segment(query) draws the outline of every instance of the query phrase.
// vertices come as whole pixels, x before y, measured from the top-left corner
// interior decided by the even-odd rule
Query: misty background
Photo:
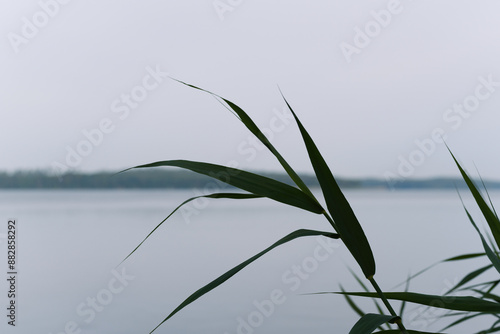
[[[214,190],[207,181],[179,174],[169,178],[156,169],[146,183],[140,174],[127,173],[129,188],[152,188],[122,190],[123,184],[108,176],[118,170],[159,160],[186,159],[210,162],[277,175],[282,167],[227,109],[210,95],[177,82],[170,77],[210,90],[238,104],[250,115],[299,174],[312,172],[300,135],[279,93],[281,88],[343,186],[350,186],[346,193],[376,254],[378,276],[388,290],[427,265],[456,255],[481,251],[481,243],[465,214],[455,188],[388,192],[380,183],[391,186],[394,180],[460,176],[443,139],[474,177],[476,165],[484,179],[499,180],[500,55],[499,1],[329,1],[263,0],[105,1],[50,0],[0,1],[0,216],[20,220],[20,249],[19,325],[9,331],[60,333],[71,320],[85,333],[147,333],[196,289],[275,242],[296,228],[325,229],[330,227],[324,220],[270,201],[196,201],[178,212],[122,265],[135,278],[92,322],[78,312],[79,305],[106,290],[117,264],[184,199]],[[347,268],[359,269],[345,247],[339,247],[301,283],[300,290],[293,291],[285,279],[293,266],[312,261],[318,241],[310,238],[274,251],[164,325],[158,332],[236,333],[239,319],[255,313],[255,301],[267,300],[274,289],[285,291],[287,300],[258,330],[263,333],[324,332],[347,332],[358,318],[340,296],[301,296],[305,293],[337,290],[340,283],[348,289],[360,289]],[[440,295],[474,268],[449,264],[412,283],[411,290]],[[405,308],[409,328],[435,332],[438,325],[428,322],[421,328],[422,308]],[[182,189],[157,189],[159,181],[190,184]],[[474,218],[481,214],[469,196],[463,197]],[[75,183],[94,189],[105,183],[112,190],[72,189]],[[17,176],[25,190],[8,190]],[[40,191],[33,184],[67,189]],[[492,202],[500,198],[500,191],[492,190]],[[0,233],[0,244],[7,240],[7,233]],[[39,177],[41,169],[55,175]],[[101,173],[88,177],[77,173]],[[434,188],[434,180],[422,182]],[[0,291],[8,291],[5,279]]]
[[[278,85],[313,137],[336,175],[343,177],[410,178],[459,175],[444,145],[438,140],[442,137],[469,170],[477,165],[483,177],[497,179],[500,160],[498,153],[500,86],[498,1],[365,1],[353,3],[348,1],[186,1],[62,1],[2,1],[0,13],[1,31],[0,76],[0,150],[2,171],[33,170],[94,172],[116,170],[154,161],[179,158],[234,165],[253,170],[278,171],[280,167],[273,157],[255,143],[244,126],[211,96],[169,79],[167,75],[212,91],[238,104],[271,136],[275,145],[299,172],[311,171],[299,134],[286,109],[278,89]]]

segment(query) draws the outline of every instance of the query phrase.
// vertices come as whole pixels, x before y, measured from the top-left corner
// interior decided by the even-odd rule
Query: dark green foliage
[[[361,226],[334,176],[313,140],[295,113],[285,100],[294,117],[306,148],[314,172],[322,191],[327,210],[326,211],[313,194],[308,183],[294,171],[284,158],[263,134],[246,112],[234,103],[217,95],[192,85],[182,83],[188,86],[211,94],[239,119],[243,124],[278,160],[286,174],[285,180],[209,163],[183,160],[167,160],[138,166],[134,169],[165,167],[175,167],[189,170],[239,189],[246,193],[218,193],[201,196],[214,199],[221,198],[241,199],[266,198],[316,214],[323,214],[336,233],[302,229],[289,234],[261,252],[238,265],[196,291],[163,319],[153,331],[179,311],[225,282],[245,267],[276,247],[302,236],[320,235],[332,238],[340,238],[353,256],[376,292],[370,292],[357,276],[355,277],[365,291],[359,292],[335,292],[344,295],[349,305],[361,317],[349,333],[356,334],[370,334],[378,329],[378,333],[425,333],[406,329],[403,324],[404,318],[398,316],[389,302],[390,299],[403,302],[400,309],[403,314],[406,303],[414,303],[450,311],[444,316],[459,316],[446,329],[453,327],[481,315],[488,314],[498,316],[500,312],[500,297],[493,293],[500,280],[471,285],[472,281],[476,280],[493,267],[500,272],[500,261],[497,250],[500,246],[500,222],[493,207],[490,207],[471,179],[453,156],[463,179],[461,183],[469,189],[487,222],[492,236],[485,239],[467,209],[466,214],[480,238],[483,245],[484,253],[466,254],[447,259],[441,262],[452,262],[473,259],[486,256],[492,265],[483,266],[465,275],[459,283],[442,296],[409,292],[409,283],[411,279],[425,272],[437,264],[430,266],[407,279],[405,291],[384,293],[375,280],[375,261],[370,246]],[[386,316],[378,303],[374,303],[379,314],[366,313],[358,307],[352,298],[356,296],[380,299],[390,314]],[[133,254],[152,233],[183,205],[197,198],[197,196],[186,200],[161,222],[144,239],[126,258]],[[494,322],[492,326],[482,333],[492,333],[498,331],[498,323]],[[453,291],[470,292],[468,296],[450,296]],[[385,329],[391,323],[398,325],[398,330]]]
[[[450,150],[451,155],[457,166],[464,182],[472,195],[481,212],[489,230],[484,236],[471,214],[462,201],[466,216],[479,237],[484,252],[480,253],[465,254],[449,258],[439,263],[472,260],[486,256],[491,264],[481,266],[464,275],[458,283],[441,296],[409,292],[395,292],[385,293],[386,298],[423,305],[434,308],[440,308],[449,311],[440,317],[451,317],[458,318],[447,325],[443,330],[450,329],[473,319],[486,315],[493,315],[497,320],[500,315],[500,296],[492,292],[500,285],[500,280],[473,283],[485,273],[494,268],[500,274],[500,260],[498,250],[500,243],[500,222],[489,196],[485,197],[454,156]],[[374,298],[379,298],[379,294],[368,292],[345,292],[341,287],[341,292],[336,293],[351,297],[356,296]],[[476,333],[494,333],[500,331],[499,320],[492,322],[491,327]],[[438,264],[438,262],[422,270],[415,275],[409,277],[407,283],[412,279],[422,274]],[[348,303],[354,311],[359,314],[359,309],[351,298]],[[377,333],[395,333],[398,331],[382,331]],[[455,291],[460,291],[460,296],[451,295]]]
[[[333,175],[313,141],[299,120],[296,114],[290,109],[296,121],[303,139],[317,178],[322,189],[328,212],[321,205],[307,185],[263,134],[246,112],[234,103],[217,95],[191,85],[185,84],[191,87],[207,92],[215,97],[242,122],[245,127],[275,156],[294,185],[290,185],[264,176],[237,169],[209,163],[183,160],[166,160],[133,167],[137,169],[164,167],[177,167],[210,177],[247,192],[236,199],[245,199],[259,197],[263,197],[317,214],[321,212],[337,233],[302,230],[296,231],[250,259],[242,263],[200,289],[190,296],[164,319],[153,331],[180,310],[227,280],[248,264],[277,246],[304,235],[322,235],[339,238],[340,237],[356,260],[371,284],[377,287],[377,292],[391,314],[390,319],[396,319],[397,316],[373,278],[375,271],[375,262],[370,246],[362,228]],[[354,329],[358,332],[357,328],[362,328],[366,331],[365,322],[369,322],[369,327],[374,322],[369,315],[368,319],[363,317]],[[156,227],[127,257],[133,254],[141,245],[171,214]],[[227,198],[227,194],[217,194],[213,194],[213,198]],[[407,333],[402,323],[398,320],[397,324],[403,333]],[[191,198],[183,202],[174,212],[181,206],[195,198]],[[230,198],[235,198],[233,193]]]

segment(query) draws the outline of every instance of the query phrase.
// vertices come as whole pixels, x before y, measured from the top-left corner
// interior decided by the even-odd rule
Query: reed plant
[[[184,160],[165,160],[133,167],[133,169],[167,167],[177,167],[211,177],[239,189],[244,192],[232,192],[216,193],[189,198],[183,202],[169,215],[154,228],[124,260],[131,256],[162,224],[184,205],[200,197],[211,199],[242,199],[265,198],[290,206],[304,210],[314,215],[321,215],[331,226],[331,231],[322,231],[306,229],[299,229],[285,236],[257,254],[228,271],[191,294],[179,306],[173,310],[153,329],[151,333],[184,308],[222,284],[250,264],[275,248],[298,238],[313,236],[321,236],[327,238],[340,239],[352,255],[374,292],[370,292],[361,279],[357,278],[366,290],[365,292],[336,292],[344,295],[351,306],[358,311],[360,317],[349,332],[353,334],[384,333],[425,333],[405,328],[401,315],[403,307],[398,315],[389,300],[399,300],[427,305],[431,305],[440,296],[435,296],[406,292],[394,293],[384,293],[375,279],[376,267],[373,253],[361,225],[328,166],[315,143],[284,96],[282,96],[295,121],[305,146],[311,164],[321,189],[324,205],[315,197],[310,189],[268,139],[245,111],[233,102],[218,95],[198,87],[179,81],[185,85],[212,95],[237,117],[241,122],[276,158],[293,183],[293,186],[274,179],[239,169],[210,163]],[[456,297],[449,303],[445,303],[443,307],[449,310],[461,312],[500,313],[500,297],[492,302],[493,297],[486,287],[492,287],[493,282],[489,286],[473,287],[483,292],[480,297]],[[496,215],[486,204],[466,174],[457,162],[461,172],[484,213],[488,217],[490,226],[495,226],[495,241],[500,245],[500,224]],[[369,297],[382,302],[376,302],[378,313],[363,313],[352,300],[353,296]],[[492,265],[500,272],[500,261],[497,256],[496,249],[492,250],[483,238],[486,256],[492,261]],[[473,256],[469,254],[456,259],[457,261]]]
[[[423,305],[429,308],[444,310],[437,318],[444,319],[450,319],[448,323],[440,332],[452,329],[455,331],[460,329],[460,325],[480,317],[490,317],[491,321],[480,321],[486,327],[473,334],[483,334],[500,332],[500,295],[496,294],[495,290],[500,283],[500,276],[496,279],[478,280],[488,272],[492,271],[500,275],[500,260],[499,256],[500,242],[500,221],[484,183],[480,177],[480,183],[484,191],[472,179],[448,148],[449,152],[478,207],[487,226],[486,231],[482,232],[466,206],[459,192],[457,197],[461,202],[466,216],[477,234],[482,246],[483,251],[459,255],[440,261],[421,270],[416,274],[409,277],[406,281],[407,288],[401,292],[385,292],[385,298],[402,301],[400,314],[403,316],[404,305],[408,302]],[[464,274],[462,278],[442,295],[436,295],[408,292],[408,287],[411,280],[425,273],[436,265],[443,263],[454,263],[487,257],[488,265],[482,265],[476,269]],[[362,286],[364,292],[329,292],[327,293],[343,294],[351,307],[356,313],[363,315],[364,313],[351,297],[358,296],[358,297],[379,298],[378,294],[367,291],[366,287]],[[460,292],[459,297],[454,293]],[[358,281],[360,280],[353,274]]]

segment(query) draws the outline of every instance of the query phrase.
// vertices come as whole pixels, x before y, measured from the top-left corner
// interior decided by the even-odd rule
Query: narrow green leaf
[[[449,262],[460,261],[474,258],[481,257],[486,255],[486,253],[482,252],[484,253],[476,253],[464,254],[459,256],[455,256],[444,260],[440,262]]]
[[[500,273],[500,260],[499,258],[493,251],[490,247],[477,226],[469,212],[465,206],[461,197],[460,197],[463,206],[467,216],[480,237],[483,247],[488,258],[497,271]]]
[[[462,278],[462,280],[449,290],[446,294],[449,294],[459,288],[466,284],[472,280],[479,276],[486,271],[493,267],[493,265],[489,264],[489,265],[482,267],[471,272]]]
[[[369,290],[368,288],[353,270],[349,267],[348,268],[348,269],[351,274],[364,291],[369,292]]]
[[[489,334],[491,333],[500,332],[500,327],[496,326],[498,327],[491,326],[488,330],[484,330],[476,333],[477,334]]]
[[[476,166],[477,175],[478,174],[482,185],[484,190],[485,191],[491,208],[493,212],[497,219],[498,221],[499,219],[498,215],[495,209],[489,193],[487,189],[484,181],[480,174]]]
[[[349,267],[348,268],[348,269],[358,283],[362,288],[364,291],[369,292],[369,290],[367,287],[354,271]],[[384,314],[384,313],[381,307],[376,299],[373,299],[373,301],[377,310],[379,313],[380,314]]]
[[[316,200],[313,194],[298,175],[292,168],[288,163],[269,141],[268,139],[255,124],[247,114],[239,107],[237,105],[226,99],[222,98],[223,101],[239,116],[241,120],[245,125],[269,150],[276,157],[287,173],[299,188],[310,197],[315,200]]]
[[[496,246],[495,241],[494,241],[489,233],[486,233],[486,237],[488,240],[490,247],[494,253],[496,253],[498,256],[498,251]]]
[[[379,331],[375,333],[377,334],[383,334],[401,334],[401,331],[399,330],[385,330],[383,331]],[[446,334],[444,333],[425,332],[412,330],[407,330],[407,333],[410,334]]]
[[[406,279],[406,280],[398,284],[391,289],[393,290],[400,287],[401,286],[407,284],[408,279],[413,279],[421,275],[427,271],[431,269],[439,264],[445,261],[440,261],[433,264],[432,264],[425,268],[420,270],[420,271]]]
[[[496,287],[500,282],[500,280],[496,280],[492,281],[484,282],[469,286],[466,289],[470,289],[468,290],[478,287],[485,287],[489,285],[491,287],[487,289],[490,289]],[[465,288],[464,288],[460,290],[464,290]]]
[[[497,287],[498,283],[499,285],[498,281],[494,283],[490,285],[490,286],[487,290],[487,291],[485,292],[490,293]]]
[[[233,268],[198,290],[191,295],[175,309],[155,328],[150,332],[152,333],[166,321],[179,311],[199,298],[222,284],[244,268],[271,250],[281,245],[300,237],[311,236],[324,236],[330,238],[338,239],[339,235],[335,233],[303,229],[292,232],[261,252],[245,261]]]
[[[459,163],[449,148],[448,149],[460,172],[462,176],[473,196],[488,224],[498,247],[500,248],[500,222],[493,210],[490,208],[481,194],[471,179]]]
[[[431,295],[408,292],[386,292],[385,295],[388,299],[404,301],[439,308],[451,310],[471,312],[496,313],[500,313],[500,304],[473,297],[465,296],[443,296]],[[375,293],[357,292],[332,292],[335,294],[347,294],[351,296],[356,296],[374,298],[379,298],[379,295]]]
[[[401,286],[405,284],[408,280],[409,279],[413,279],[417,277],[441,263],[448,262],[460,261],[479,257],[484,256],[487,254],[485,253],[472,253],[468,254],[465,254],[448,258],[448,259],[443,260],[430,265],[411,276],[406,280],[393,287],[393,289],[399,288]]]
[[[476,289],[472,289],[470,290],[482,295],[482,298],[494,300],[495,302],[500,303],[500,296],[493,294],[489,292],[484,292],[480,290]]]
[[[238,188],[260,196],[267,197],[276,201],[319,214],[323,212],[323,208],[314,200],[300,190],[287,184],[259,175],[245,171],[229,167],[214,164],[184,160],[169,160],[167,161],[161,161],[134,167],[132,168],[144,168],[168,166],[177,167],[187,169],[200,174],[206,175]]]
[[[329,212],[334,221],[334,227],[341,237],[346,246],[349,250],[360,266],[364,274],[368,278],[374,277],[375,271],[375,263],[372,251],[365,234],[352,209],[337,183],[332,173],[311,137],[304,127],[291,107],[285,99],[286,104],[292,113],[297,123],[307,149],[309,157],[321,187],[327,206]]]
[[[176,79],[173,80],[190,87],[207,93],[219,99],[225,103],[230,111],[231,110],[253,135],[257,137],[262,143],[277,159],[290,177],[300,189],[312,199],[317,202],[317,201],[312,193],[303,181],[271,143],[245,111],[234,103],[212,92]]]
[[[485,314],[478,313],[474,313],[476,314],[469,315],[469,314],[464,316],[448,325],[441,330],[446,330],[450,328],[454,327],[462,323],[479,316],[484,315]]]
[[[353,310],[356,313],[361,317],[363,317],[366,313],[360,309],[354,301],[348,295],[344,295],[344,297],[346,300],[348,304]],[[343,292],[345,292],[345,291],[341,285],[340,286],[340,290]]]
[[[188,203],[199,198],[223,199],[249,199],[262,198],[263,196],[256,195],[252,194],[234,193],[216,193],[212,194],[197,196],[188,199],[183,202],[177,207],[164,219],[144,238],[135,249],[122,260],[119,265],[120,265],[132,255],[151,235],[167,220],[177,211],[183,206]]]
[[[400,318],[398,317],[385,315],[375,314],[366,314],[358,320],[352,329],[350,330],[349,334],[371,334],[375,330],[381,326],[381,325],[389,322],[393,322]]]
[[[402,301],[399,314],[400,314],[401,317],[403,317],[405,306],[406,308],[406,301]],[[408,292],[409,290],[410,283],[411,279],[411,275],[408,275],[408,277],[406,283],[404,292]]]

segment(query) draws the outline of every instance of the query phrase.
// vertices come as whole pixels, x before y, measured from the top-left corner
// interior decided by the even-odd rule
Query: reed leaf
[[[323,236],[336,239],[339,238],[338,234],[327,232],[313,230],[301,229],[289,234],[254,256],[245,261],[233,268],[198,290],[192,294],[175,309],[156,327],[149,333],[153,332],[165,322],[182,309],[196,300],[225,282],[248,265],[275,248],[300,237],[311,236]]]
[[[252,194],[234,193],[213,193],[215,194],[202,195],[193,197],[188,199],[183,202],[178,206],[164,219],[144,238],[134,250],[123,259],[120,263],[120,265],[132,255],[158,228],[176,212],[183,206],[192,201],[200,198],[221,199],[251,199],[262,198],[263,196],[256,195]]]
[[[385,330],[383,331],[379,331],[374,334],[401,334],[401,331],[399,330]],[[445,333],[425,332],[412,330],[407,330],[407,333],[410,334],[447,334]]]
[[[299,189],[267,177],[234,168],[208,163],[184,160],[168,160],[137,166],[132,168],[145,168],[171,166],[187,169],[200,174],[206,175],[245,191],[264,197],[318,214],[323,213],[323,209],[319,203],[311,198]]]
[[[237,105],[229,100],[222,97],[214,93],[204,89],[184,82],[176,79],[173,79],[180,83],[207,93],[224,102],[230,111],[231,110],[252,134],[276,157],[286,172],[298,187],[313,200],[317,202],[317,201],[312,193],[299,176],[271,143],[245,111]]]
[[[468,253],[470,254],[465,254],[449,258],[442,261],[440,262],[452,262],[466,260],[474,258],[482,257],[486,255],[486,253]]]
[[[353,327],[348,334],[370,334],[382,325],[386,323],[392,323],[400,317],[376,314],[366,314],[360,318]]]
[[[340,235],[344,243],[360,266],[366,278],[371,279],[375,273],[375,262],[371,248],[365,234],[352,209],[337,183],[331,171],[311,137],[302,124],[286,99],[284,100],[292,113],[298,126],[306,147],[309,157],[323,193],[328,210],[334,222],[333,226]]]
[[[500,326],[491,326],[488,330],[484,330],[476,333],[474,334],[487,334],[500,332]]]
[[[481,287],[486,288],[484,287],[491,286],[487,289],[490,289],[496,287],[500,282],[500,280],[493,280],[495,281],[491,281],[479,283],[466,287],[468,288],[463,288],[459,290],[469,289],[469,290],[474,288]]]
[[[494,211],[490,208],[485,200],[471,179],[466,172],[462,167],[453,154],[449,148],[448,149],[460,172],[481,211],[487,222],[489,226],[498,248],[500,248],[500,222],[497,216]]]
[[[486,240],[480,231],[476,224],[471,215],[465,206],[462,199],[462,204],[469,220],[475,229],[479,236],[486,254],[491,263],[500,274],[500,260],[496,253],[491,249]]]
[[[438,308],[458,311],[492,313],[500,313],[500,304],[498,303],[492,302],[469,296],[443,296],[431,295],[408,292],[388,292],[384,294],[388,299],[404,301]],[[329,292],[336,294],[347,294],[351,296],[367,297],[372,298],[379,298],[378,293],[356,292]]]
[[[471,272],[465,276],[453,287],[445,294],[449,294],[459,288],[471,281],[482,274],[486,271],[493,267],[494,266],[490,264],[475,270]]]
[[[407,303],[406,301],[402,301],[399,312],[400,316],[403,316],[405,308]],[[408,275],[408,277],[406,283],[404,292],[408,292],[409,290],[410,283],[411,279],[411,275]]]
[[[348,271],[349,270],[351,274],[355,279],[364,291],[369,292],[369,289],[350,267],[348,267]],[[377,310],[379,313],[380,314],[384,314],[380,305],[379,304],[377,299],[373,299],[373,301]],[[340,290],[344,292],[346,291],[342,290]],[[400,314],[402,314],[401,312]]]
[[[471,319],[484,315],[480,313],[476,313],[471,315],[467,313],[468,314],[464,316],[459,319],[458,319],[445,327],[441,330],[446,330],[456,326]]]
[[[466,254],[463,254],[458,256],[454,256],[437,262],[430,265],[419,271],[415,274],[412,275],[404,281],[393,287],[395,288],[392,289],[395,289],[407,283],[408,279],[410,279],[410,280],[415,278],[421,275],[436,266],[442,263],[449,262],[461,261],[480,257],[485,256],[486,256],[486,253],[470,253]]]
[[[500,303],[500,296],[493,294],[489,292],[484,292],[480,290],[476,289],[471,289],[471,291],[473,291],[481,295],[482,297],[482,298],[494,300],[495,302]]]
[[[346,301],[353,311],[361,317],[365,315],[366,313],[363,311],[361,309],[352,299],[350,296],[346,295],[344,295],[344,297],[346,300]],[[340,286],[340,290],[343,292],[345,292],[345,291],[341,285]]]

